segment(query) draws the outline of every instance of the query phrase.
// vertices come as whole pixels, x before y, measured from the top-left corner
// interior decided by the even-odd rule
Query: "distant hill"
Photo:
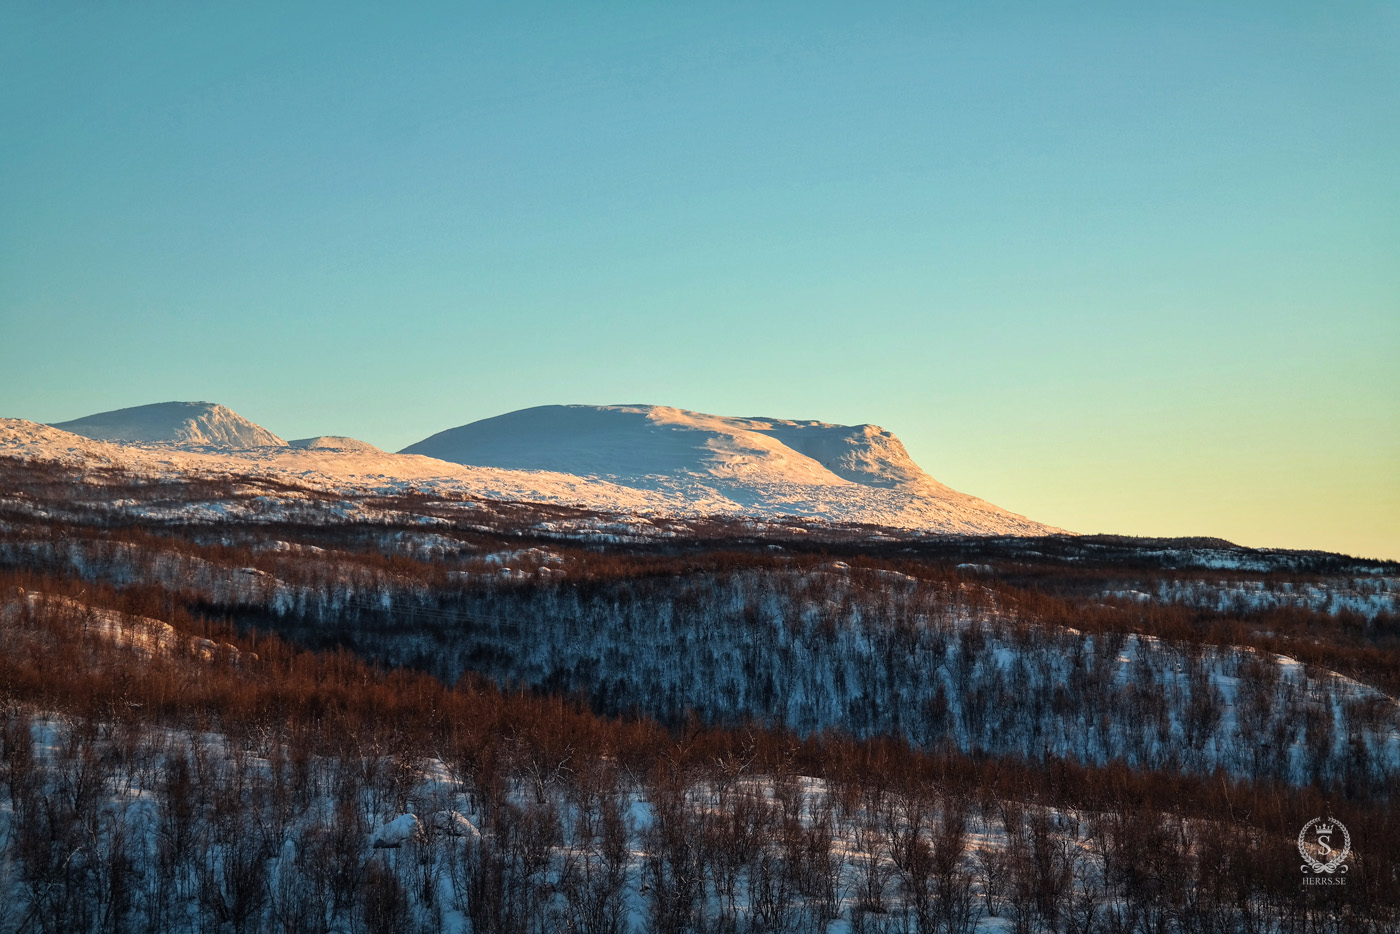
[[[142,443],[175,443],[249,448],[273,446],[286,447],[286,441],[222,405],[205,402],[166,402],[114,410],[55,424],[52,427],[97,440]]]
[[[1043,534],[1057,530],[951,489],[931,478],[914,462],[895,435],[875,425],[846,426],[813,421],[718,416],[654,405],[551,405],[525,409],[440,432],[401,451],[472,466],[542,470],[607,480],[624,486],[734,504],[770,515],[782,512],[902,526],[922,526],[969,534]]]
[[[371,444],[354,438],[343,436],[320,436],[312,438],[300,439],[288,442],[290,447],[303,450],[344,452],[358,454],[386,454],[383,450]]]
[[[223,406],[205,402],[170,402],[105,412],[46,427],[18,419],[0,419],[0,454],[64,462],[119,465],[150,475],[263,474],[343,493],[405,490],[564,505],[633,516],[717,516],[763,520],[807,519],[956,535],[1038,536],[1062,532],[937,482],[915,463],[895,434],[873,425],[844,426],[817,421],[715,416],[660,405],[552,405],[521,410],[440,432],[393,455],[352,437],[325,435],[288,442]]]

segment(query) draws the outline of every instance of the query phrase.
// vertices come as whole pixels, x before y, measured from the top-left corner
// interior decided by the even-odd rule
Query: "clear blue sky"
[[[50,422],[121,406],[176,399],[220,401],[284,436],[349,433],[393,450],[446,427],[538,403],[656,402],[712,412],[878,423],[896,432],[934,477],[1024,514],[1080,531],[1222,535],[1242,542],[1400,557],[1400,7],[1394,3],[1010,4],[787,4],[421,5],[11,2],[0,5],[0,414]]]

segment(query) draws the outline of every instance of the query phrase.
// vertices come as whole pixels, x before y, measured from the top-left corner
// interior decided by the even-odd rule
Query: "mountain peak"
[[[165,402],[107,411],[65,422],[55,423],[52,427],[100,441],[191,444],[246,448],[287,445],[284,440],[220,404],[205,402]]]

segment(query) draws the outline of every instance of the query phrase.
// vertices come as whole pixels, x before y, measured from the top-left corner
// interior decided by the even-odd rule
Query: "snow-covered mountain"
[[[754,511],[764,514],[839,516],[849,520],[977,534],[1044,534],[1055,530],[940,484],[918,467],[895,435],[875,425],[846,426],[812,421],[717,416],[661,406],[641,405],[610,406],[554,405],[525,409],[440,432],[401,451],[456,463],[510,469],[542,469],[597,479],[720,507],[712,511]]]
[[[371,444],[354,438],[343,436],[319,436],[314,438],[299,439],[288,442],[290,447],[304,450],[333,451],[352,453],[385,455],[385,451]]]
[[[396,454],[344,436],[322,436],[287,442],[224,407],[208,403],[166,403],[109,412],[51,426],[0,418],[0,455],[111,465],[155,475],[272,475],[299,485],[347,493],[399,491],[411,486],[423,492],[572,505],[600,511],[638,515],[790,517],[885,526],[945,534],[1042,535],[1060,531],[946,487],[922,472],[895,435],[873,425],[841,426],[821,422],[715,416],[658,406],[546,406],[522,410],[441,432]]]
[[[287,445],[285,441],[271,432],[249,421],[222,405],[205,402],[165,402],[104,412],[65,422],[55,423],[53,427],[96,440],[120,442],[158,442],[250,448]]]
[[[874,425],[845,426],[813,421],[724,417],[652,405],[605,406],[547,405],[516,411],[441,432],[403,450],[457,463],[518,469],[541,469],[638,481],[684,474],[738,480],[834,485],[853,483],[874,487],[947,490],[919,469],[896,436]]]

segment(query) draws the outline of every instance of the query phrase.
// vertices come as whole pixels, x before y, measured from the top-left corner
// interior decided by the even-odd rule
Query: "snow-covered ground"
[[[1337,615],[1349,611],[1371,620],[1383,613],[1400,613],[1400,578],[1380,575],[1355,576],[1342,587],[1335,581],[1218,580],[1160,581],[1152,594],[1136,590],[1107,591],[1108,595],[1141,602],[1181,603],[1222,612],[1247,612],[1280,607],[1295,607]]]
[[[1037,819],[1065,851],[1084,850],[1068,879],[1075,887],[1102,884],[1103,860],[1084,814],[1032,807],[979,809],[930,791],[917,798],[878,790],[873,795],[799,775],[687,775],[675,789],[627,780],[589,789],[570,772],[538,782],[516,775],[487,800],[458,763],[371,753],[358,760],[297,756],[273,737],[230,738],[218,733],[123,724],[86,734],[72,717],[0,709],[0,723],[12,743],[29,742],[28,770],[13,796],[0,784],[0,842],[50,833],[58,858],[44,863],[33,852],[0,846],[0,930],[69,930],[95,916],[115,919],[111,929],[358,931],[393,918],[391,929],[484,934],[501,930],[582,930],[600,915],[616,919],[605,931],[654,932],[679,908],[690,930],[763,930],[826,934],[906,930],[937,908],[949,931],[966,934],[1007,930],[1014,916],[1031,921],[1035,908],[1005,885],[1013,850],[1029,845]],[[86,783],[73,805],[41,818],[33,804],[43,794],[67,800],[75,774]],[[919,846],[945,857],[939,875],[932,863],[909,864]],[[929,897],[935,878],[942,882],[937,904]]]
[[[1095,765],[1118,759],[1139,768],[1207,774],[1218,768],[1240,776],[1305,784],[1366,772],[1383,785],[1400,777],[1400,709],[1395,698],[1335,672],[1243,646],[1189,646],[1139,634],[1086,634],[1073,629],[1023,625],[981,585],[934,583],[884,569],[855,569],[838,560],[797,572],[778,569],[580,589],[568,588],[571,563],[556,552],[536,547],[474,553],[448,537],[394,533],[404,554],[452,555],[459,563],[435,592],[414,581],[278,542],[261,551],[273,572],[221,564],[173,551],[148,552],[120,542],[13,542],[0,549],[6,563],[71,567],[86,579],[178,586],[213,606],[256,610],[277,618],[296,638],[317,639],[332,634],[360,653],[391,664],[423,666],[449,684],[470,670],[500,682],[580,693],[606,711],[638,708],[671,720],[693,710],[712,722],[738,722],[750,717],[806,735],[834,728],[859,736],[902,735],[923,748],[947,745],[978,754],[1034,758],[1051,755]]]

